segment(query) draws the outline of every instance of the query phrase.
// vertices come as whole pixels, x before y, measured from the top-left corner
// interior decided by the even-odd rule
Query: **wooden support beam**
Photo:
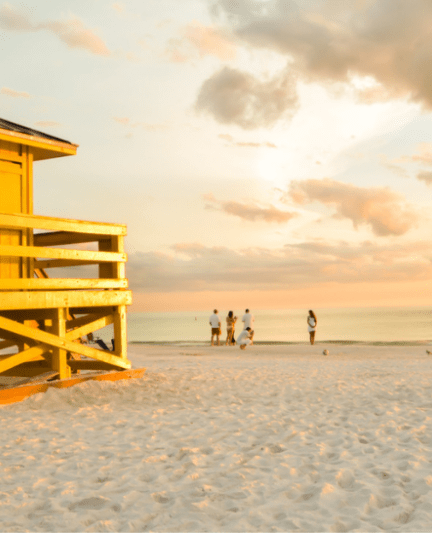
[[[0,374],[6,371],[23,363],[29,362],[39,358],[44,353],[50,348],[44,345],[38,345],[15,354],[5,357],[0,360]],[[1,320],[7,320],[5,319],[0,319]]]
[[[61,344],[53,347],[52,352],[53,353],[52,360],[52,369],[58,372],[60,379],[66,379],[71,377],[71,370],[67,363],[67,350],[61,347],[62,342],[61,339],[64,339],[66,335],[66,328],[67,312],[66,308],[58,308],[54,310],[53,324],[50,331],[58,338]]]
[[[73,290],[106,289],[118,289],[127,288],[129,282],[124,279],[98,279],[62,278],[46,278],[36,279],[30,278],[28,279],[0,279],[0,290],[59,290],[64,289]]]
[[[131,295],[131,291],[126,290],[114,291],[92,291],[31,291],[23,292],[5,291],[1,293],[1,312],[8,310],[20,310],[24,314],[24,310],[28,310],[54,308],[65,307],[69,308],[96,307],[105,307],[121,305],[130,305],[132,300]]]
[[[24,339],[28,339],[45,344],[53,348],[58,348],[75,353],[111,364],[120,368],[130,368],[131,364],[126,358],[122,358],[105,351],[100,350],[80,344],[40,330],[28,327],[16,322],[0,316],[0,329],[7,330],[19,337]]]
[[[15,257],[49,258],[76,261],[90,261],[94,263],[107,262],[125,262],[127,259],[126,253],[104,252],[81,250],[76,250],[56,248],[44,248],[32,246],[24,246],[0,245],[0,256]]]
[[[87,316],[82,316],[78,318],[73,317],[69,319],[66,324],[67,331],[89,324],[94,321],[109,315],[112,314],[112,309],[110,308],[103,313],[89,313],[85,315]]]
[[[126,235],[127,229],[125,225],[105,223],[99,223],[87,221],[50,217],[46,217],[24,214],[10,214],[0,213],[0,227],[15,229],[33,228],[47,230],[76,232],[80,233],[104,235]]]
[[[114,353],[123,359],[126,359],[127,355],[127,335],[126,312],[126,306],[118,306],[114,312],[114,336],[115,348]]]
[[[96,234],[86,234],[63,231],[59,231],[55,232],[34,233],[34,246],[56,246],[73,244],[84,243],[97,242],[102,239],[106,239],[106,235]]]
[[[54,259],[48,259],[46,260],[34,260],[34,269],[41,270],[51,268],[57,268],[76,267],[90,265],[98,265],[98,263],[90,260],[88,261],[82,260],[76,260]]]
[[[107,315],[109,316],[102,317],[87,324],[72,330],[66,333],[66,338],[69,340],[75,340],[88,334],[92,332],[100,329],[109,325],[113,323],[114,319],[113,315]]]

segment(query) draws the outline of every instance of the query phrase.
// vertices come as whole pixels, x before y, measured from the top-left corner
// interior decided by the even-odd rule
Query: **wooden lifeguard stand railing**
[[[0,376],[35,376],[51,371],[57,372],[59,378],[64,379],[81,370],[118,370],[129,369],[131,365],[127,358],[126,307],[132,302],[125,273],[124,237],[127,229],[124,225],[89,222],[33,215],[32,185],[32,161],[75,154],[78,146],[61,139],[0,119]],[[111,324],[114,330],[114,351],[101,350],[83,342],[86,336]],[[98,277],[83,279],[74,275],[82,265],[97,265]],[[62,277],[49,277],[48,272],[53,268],[62,268]],[[97,243],[97,250],[83,250],[83,243]]]

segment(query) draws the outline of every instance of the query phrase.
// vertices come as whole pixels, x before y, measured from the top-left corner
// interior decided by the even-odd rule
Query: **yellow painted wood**
[[[100,223],[78,220],[20,214],[19,213],[7,214],[0,211],[0,227],[12,228],[15,229],[32,228],[45,230],[64,231],[92,234],[105,235],[126,235],[126,226],[119,224]]]
[[[132,300],[131,295],[131,291],[127,290],[117,291],[35,291],[21,292],[7,291],[0,293],[1,301],[1,305],[0,310],[23,310],[44,309],[61,307],[76,308],[98,307],[124,305],[130,305]]]
[[[51,290],[68,289],[72,290],[79,289],[116,289],[127,288],[128,284],[128,280],[101,279],[57,278],[46,278],[44,279],[0,279],[0,290]]]
[[[118,306],[114,312],[114,329],[115,349],[114,353],[123,359],[126,359],[127,355],[127,334],[126,311],[126,306]]]
[[[123,359],[107,352],[70,341],[65,338],[61,338],[50,333],[34,328],[30,328],[11,320],[0,316],[0,329],[8,331],[19,337],[36,341],[55,348],[59,348],[105,362],[121,368],[130,368],[131,364],[127,359]]]
[[[87,265],[98,265],[93,261],[83,261],[73,260],[55,259],[47,260],[34,260],[34,265],[35,269],[42,270],[52,268],[56,268],[77,267]]]
[[[32,361],[38,358],[50,348],[44,345],[38,345],[15,354],[5,357],[0,360],[0,374],[6,371],[23,363],[27,362]],[[0,320],[2,319],[0,316]]]
[[[25,384],[18,386],[5,388],[0,390],[0,404],[9,404],[18,402],[32,395],[44,392],[50,388],[67,388],[88,380],[107,381],[114,381],[127,379],[142,378],[146,370],[142,368],[141,369],[123,370],[119,372],[109,372],[81,374],[79,377],[74,377],[64,380],[55,380],[43,383],[29,384]]]
[[[67,363],[67,350],[60,346],[54,346],[52,350],[52,369],[58,371],[60,379],[65,379],[71,377],[71,370]],[[66,327],[67,313],[65,308],[59,308],[55,310],[52,324],[51,331],[60,341],[66,337]]]
[[[13,132],[8,130],[0,129],[0,140],[10,142],[14,142],[24,146],[29,146],[33,155],[35,160],[39,160],[63,156],[70,155],[75,155],[79,145],[66,143],[59,141],[32,136],[17,132]]]
[[[106,239],[106,235],[82,233],[76,233],[64,231],[59,231],[55,232],[50,232],[36,233],[34,236],[34,246],[56,246],[83,243],[97,242],[102,239]]]
[[[113,315],[109,315],[100,318],[82,326],[67,332],[65,336],[69,340],[75,340],[80,338],[91,333],[109,325],[113,323],[114,319]]]
[[[24,203],[22,187],[23,177],[23,162],[11,162],[0,160],[0,212],[8,213],[17,212],[22,212],[24,207]],[[2,257],[0,253],[0,278],[18,278],[22,277],[22,260],[18,257]],[[0,246],[17,246],[21,244],[22,231],[4,228],[0,226]]]
[[[125,262],[127,259],[126,253],[103,252],[80,250],[76,250],[53,248],[47,248],[24,246],[15,246],[5,245],[0,247],[0,256],[21,257],[48,258],[83,261],[91,261],[96,263],[101,262]]]
[[[76,317],[69,318],[66,326],[68,331],[89,324],[94,321],[112,314],[112,309],[107,308],[104,313],[90,313],[84,316]]]

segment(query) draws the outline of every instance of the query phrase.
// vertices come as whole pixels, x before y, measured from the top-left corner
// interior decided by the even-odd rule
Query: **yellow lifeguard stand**
[[[126,322],[126,306],[131,303],[131,295],[125,275],[126,256],[123,242],[127,226],[39,216],[33,215],[33,182],[32,171],[33,161],[76,154],[77,146],[67,141],[0,119],[0,376],[37,376],[48,372],[63,380],[82,370],[122,370],[132,367],[127,357]],[[114,351],[101,350],[82,342],[81,339],[110,324],[114,326]],[[73,276],[50,278],[46,272],[52,268],[64,268],[68,274],[81,265],[98,265],[98,277],[87,279]],[[74,249],[69,245],[80,245],[84,243],[97,243],[97,250]]]

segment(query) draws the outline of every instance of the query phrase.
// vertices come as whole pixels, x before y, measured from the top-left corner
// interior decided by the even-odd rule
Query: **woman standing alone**
[[[309,310],[309,315],[307,318],[308,330],[310,337],[310,342],[312,346],[314,343],[316,329],[317,323],[317,319],[315,313],[311,310]]]

